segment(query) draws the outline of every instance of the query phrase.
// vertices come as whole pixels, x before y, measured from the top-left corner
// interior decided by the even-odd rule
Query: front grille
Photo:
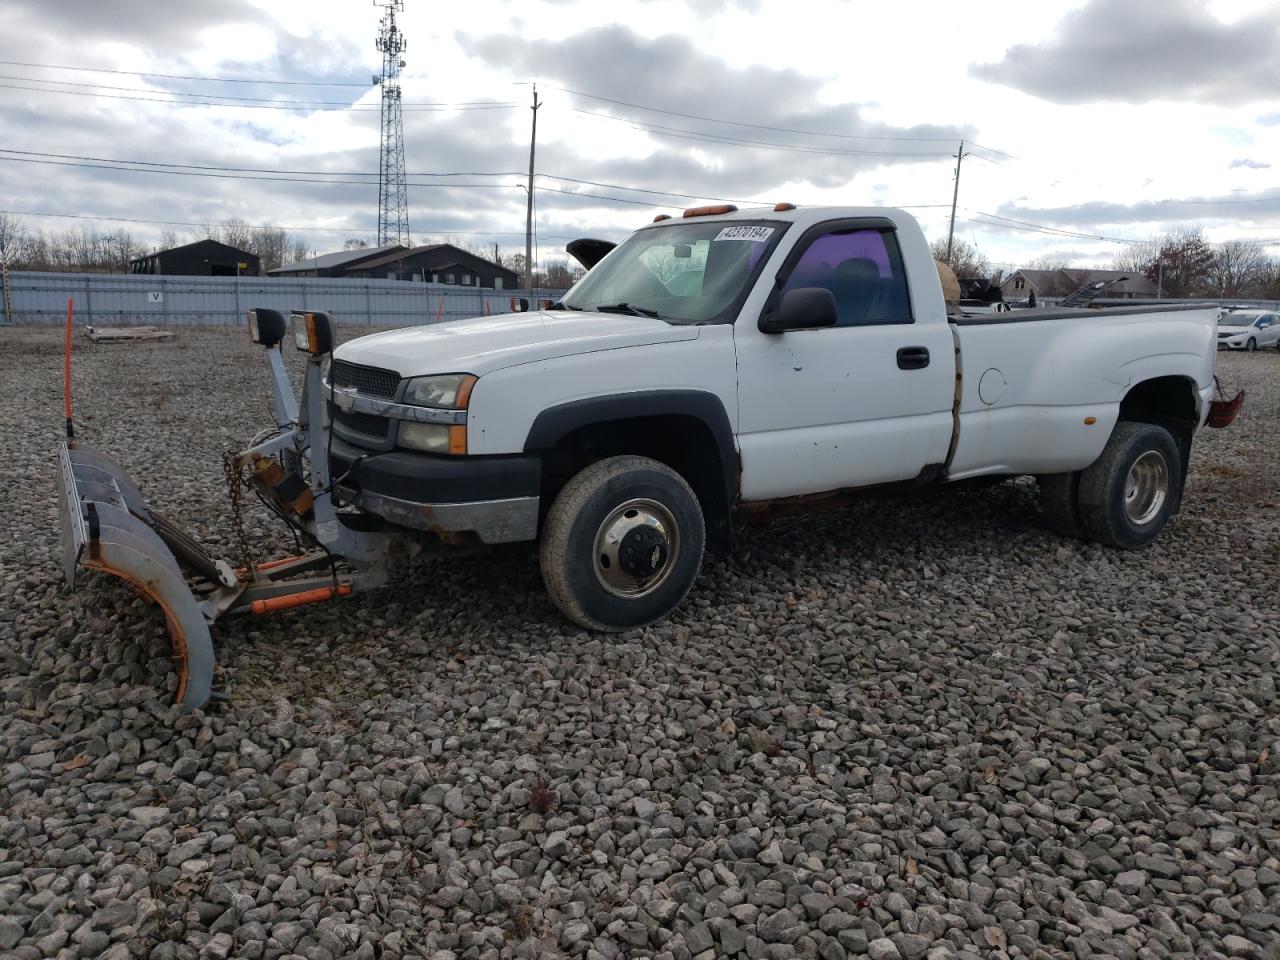
[[[347,412],[330,404],[330,415],[334,422],[347,430],[373,440],[382,441],[386,439],[390,422],[387,418],[359,412]]]
[[[340,360],[333,360],[331,377],[335,386],[355,388],[359,393],[386,400],[394,400],[398,391],[400,376],[393,371],[355,364]]]

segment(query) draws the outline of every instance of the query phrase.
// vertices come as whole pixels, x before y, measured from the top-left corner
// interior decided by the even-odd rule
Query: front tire
[[[668,615],[686,597],[699,572],[705,545],[705,523],[698,499],[683,477],[659,461],[637,456],[615,456],[598,461],[574,475],[557,496],[545,520],[540,545],[540,564],[545,587],[554,604],[568,619],[591,630],[618,631],[650,624]]]
[[[1256,351],[1257,347],[1257,343],[1255,338],[1252,337],[1248,339],[1245,348],[1245,352],[1252,352]]]
[[[1085,532],[1093,540],[1123,549],[1139,549],[1150,544],[1161,531],[1181,498],[1182,469],[1178,447],[1172,435],[1162,427],[1146,423],[1119,422],[1113,432],[1101,456],[1081,474],[1078,494],[1080,519]]]

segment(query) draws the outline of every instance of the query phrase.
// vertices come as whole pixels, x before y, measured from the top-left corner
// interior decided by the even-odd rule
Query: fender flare
[[[631,392],[585,398],[550,407],[540,412],[531,426],[524,445],[524,452],[539,453],[552,449],[563,437],[580,428],[613,421],[641,419],[658,416],[683,416],[697,420],[707,427],[715,441],[719,457],[727,507],[735,503],[740,491],[740,459],[732,427],[723,403],[717,395],[706,391],[673,389]]]

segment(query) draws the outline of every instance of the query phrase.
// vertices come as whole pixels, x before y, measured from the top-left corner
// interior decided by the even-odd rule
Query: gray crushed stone
[[[230,702],[186,718],[169,709],[172,679],[160,615],[105,578],[90,576],[75,596],[61,589],[51,453],[61,427],[60,336],[55,330],[1,330],[0,444],[9,468],[0,513],[0,956],[19,958],[325,958],[692,957],[1054,958],[1273,957],[1280,955],[1280,455],[1280,353],[1219,357],[1220,374],[1250,393],[1237,425],[1198,439],[1183,512],[1150,551],[1124,554],[1050,535],[1041,525],[1032,481],[885,503],[743,531],[732,559],[710,561],[690,600],[667,624],[600,638],[565,624],[542,595],[534,555],[523,549],[431,562],[393,591],[216,628]],[[240,331],[183,329],[171,343],[75,347],[79,435],[126,463],[153,503],[225,555],[233,552],[220,453],[269,423],[266,380]],[[291,547],[255,504],[249,511],[254,547],[265,555]]]

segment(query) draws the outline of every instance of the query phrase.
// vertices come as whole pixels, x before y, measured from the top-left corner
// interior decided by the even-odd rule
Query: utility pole
[[[406,65],[402,55],[407,45],[403,32],[397,28],[396,13],[403,10],[403,0],[373,0],[384,12],[375,46],[382,54],[382,72],[373,81],[381,85],[381,135],[378,214],[378,242],[380,246],[396,243],[405,246],[410,246],[400,81],[400,70]]]
[[[540,105],[536,89],[536,84],[534,84],[532,98],[532,122],[529,167],[527,187],[527,208],[525,258],[525,285],[532,295],[533,283],[533,247],[532,242],[533,220],[535,154],[536,146],[536,127],[537,111]]]
[[[9,275],[7,246],[0,242],[0,284],[3,288],[4,325],[12,324],[12,306]]]
[[[948,266],[952,266],[952,255],[953,241],[960,176],[961,165],[964,154],[964,141],[962,140],[956,157],[957,161],[955,175],[955,180],[946,252],[946,261]]]

